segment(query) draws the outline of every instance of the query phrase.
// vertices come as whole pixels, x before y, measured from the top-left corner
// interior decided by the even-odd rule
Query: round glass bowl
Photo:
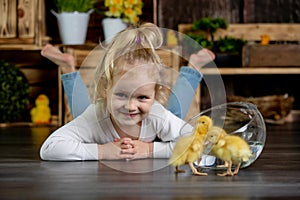
[[[189,124],[195,127],[197,120],[200,116],[205,115],[211,117],[214,125],[222,128],[229,134],[237,135],[246,140],[250,146],[252,151],[252,156],[249,161],[242,163],[241,167],[244,168],[252,164],[260,155],[264,147],[266,138],[266,129],[263,117],[255,105],[250,103],[242,102],[230,102],[232,103],[227,103],[210,108],[201,112],[197,115],[188,120],[184,126]],[[223,163],[224,162],[212,156],[208,156],[204,155],[199,165],[195,161],[195,164],[201,167],[209,168],[213,168]],[[207,145],[204,150],[204,154],[208,154],[213,146]],[[181,132],[182,136],[183,135],[192,133],[184,133],[182,127]]]

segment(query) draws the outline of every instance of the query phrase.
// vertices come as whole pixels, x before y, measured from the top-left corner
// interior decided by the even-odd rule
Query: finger
[[[135,154],[136,153],[135,149],[131,148],[127,149],[121,149],[121,154]]]
[[[134,143],[133,142],[130,138],[124,138],[121,143],[127,145],[131,145],[132,147]]]
[[[129,149],[134,147],[130,144],[121,144],[121,148],[124,149]]]
[[[130,160],[134,159],[134,155],[130,154],[121,154],[120,157],[121,159]]]
[[[126,137],[121,139],[123,143],[124,142],[131,142],[133,140],[130,138]]]
[[[113,142],[117,142],[121,140],[117,138],[115,138],[114,137]]]

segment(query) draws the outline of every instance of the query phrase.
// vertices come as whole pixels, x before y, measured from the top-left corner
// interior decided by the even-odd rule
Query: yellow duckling
[[[42,94],[38,96],[35,102],[36,106],[37,107],[32,108],[30,112],[31,116],[32,122],[38,124],[49,124],[51,121],[51,111],[49,105],[49,99],[46,95]]]
[[[179,170],[179,168],[178,167],[185,164],[189,164],[190,167],[193,173],[193,174],[203,176],[207,175],[207,173],[202,173],[198,172],[196,168],[193,165],[194,161],[196,161],[200,158],[201,158],[204,147],[204,143],[206,139],[206,135],[208,131],[212,126],[213,123],[211,118],[207,116],[200,116],[198,120],[198,122],[193,134],[191,135],[181,137],[176,143],[171,157],[169,161],[169,164],[173,165],[175,168],[175,172],[178,173],[184,172],[184,170]]]
[[[246,162],[247,161],[251,158],[252,154],[249,144],[242,138],[238,136],[228,134],[221,128],[213,126],[208,132],[207,135],[207,140],[210,142],[214,144],[214,145],[212,149],[212,154],[218,158],[222,159],[225,163],[224,168],[225,166],[227,167],[227,171],[223,173],[218,174],[218,176],[233,176],[237,174],[238,174],[240,167],[242,162]],[[236,165],[235,169],[232,173],[232,164]]]

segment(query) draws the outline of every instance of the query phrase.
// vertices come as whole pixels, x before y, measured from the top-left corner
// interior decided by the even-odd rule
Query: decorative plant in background
[[[124,22],[132,24],[136,24],[139,20],[139,16],[142,14],[142,10],[143,4],[142,0],[105,0],[104,5],[109,9],[105,12],[105,16],[115,18],[121,18]]]
[[[56,3],[57,10],[59,13],[62,12],[73,12],[77,11],[78,12],[82,12],[84,13],[89,11],[93,9],[95,9],[95,4],[100,1],[98,0],[55,0],[55,5]]]
[[[19,119],[21,115],[27,108],[29,104],[29,85],[28,81],[24,75],[19,68],[17,68],[14,64],[0,60],[0,114],[1,112],[0,119],[0,123],[13,122]]]
[[[216,43],[216,47],[217,51],[224,53],[239,54],[242,50],[243,47],[246,43],[246,41],[241,39],[226,36],[223,38],[219,38]]]
[[[192,30],[189,34],[188,32],[187,35],[200,44],[203,48],[207,48],[212,50],[216,53],[222,53],[239,54],[241,51],[244,44],[246,44],[246,41],[238,38],[234,38],[232,37],[226,36],[222,38],[218,38],[218,40],[215,40],[215,34],[218,29],[227,29],[228,25],[226,21],[224,19],[220,18],[202,18],[199,20],[195,21],[192,25]]]
[[[204,17],[199,20],[195,21],[192,25],[192,30],[197,31],[197,30],[201,30],[207,32],[210,36],[210,41],[214,42],[214,36],[215,32],[219,29],[227,29],[228,25],[226,21],[224,19],[220,18],[212,18]]]

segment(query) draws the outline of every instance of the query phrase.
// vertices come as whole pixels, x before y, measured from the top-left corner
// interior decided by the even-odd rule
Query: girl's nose
[[[135,99],[130,99],[125,106],[127,107],[125,108],[129,111],[135,111],[137,108],[137,103]]]

